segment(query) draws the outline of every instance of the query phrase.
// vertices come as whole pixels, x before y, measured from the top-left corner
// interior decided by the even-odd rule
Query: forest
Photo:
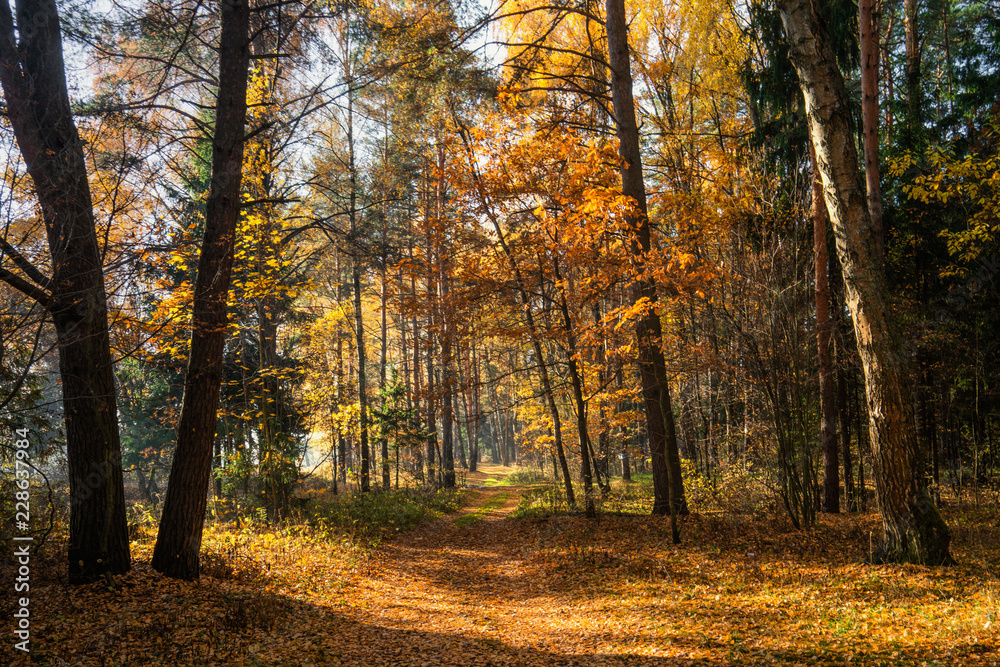
[[[493,0],[0,0],[0,344],[0,613],[4,620],[2,665],[997,665],[1000,657],[1000,110],[1000,11],[994,0]]]

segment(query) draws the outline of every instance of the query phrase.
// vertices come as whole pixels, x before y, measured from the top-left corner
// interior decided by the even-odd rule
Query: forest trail
[[[393,646],[383,662],[369,662],[373,656],[345,664],[430,665],[530,665],[679,664],[650,657],[622,655],[614,643],[631,635],[621,616],[612,622],[605,612],[607,600],[586,595],[583,590],[574,591],[564,576],[552,577],[536,554],[547,533],[560,532],[559,521],[545,520],[546,529],[539,531],[541,521],[510,519],[527,485],[497,485],[513,469],[487,465],[465,481],[473,489],[459,512],[397,536],[374,553],[369,569],[354,582],[352,594],[359,620],[381,629],[380,641],[389,640]],[[406,646],[400,650],[398,640],[403,639]]]
[[[531,486],[498,485],[510,470],[489,466],[464,480],[471,488],[460,511],[401,533],[373,548],[360,547],[341,537],[246,527],[210,526],[203,578],[192,582],[164,578],[148,566],[152,541],[134,542],[135,565],[112,589],[102,584],[68,588],[59,573],[32,580],[32,654],[15,656],[14,665],[45,664],[61,667],[109,665],[408,667],[560,667],[797,664],[840,665],[1000,665],[996,639],[996,529],[984,527],[956,537],[960,566],[944,569],[861,565],[875,516],[823,516],[816,531],[795,531],[778,519],[757,522],[693,514],[684,521],[684,543],[673,546],[666,517],[605,513],[590,521],[580,514],[511,518],[523,491]],[[53,559],[45,571],[59,572]]]

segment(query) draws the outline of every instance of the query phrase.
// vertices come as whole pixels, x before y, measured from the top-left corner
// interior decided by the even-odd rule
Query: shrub
[[[373,546],[386,536],[457,510],[461,499],[461,492],[457,490],[400,489],[391,491],[364,493],[317,498],[311,512],[310,524],[327,531],[343,533],[356,541],[365,542]]]
[[[696,472],[693,463],[688,460],[682,460],[682,474],[688,502],[691,509],[698,512],[720,512],[726,514],[742,514],[760,518],[774,510],[774,494],[758,476],[746,466],[739,464],[722,465],[716,477],[709,478]]]
[[[554,514],[567,512],[571,509],[568,505],[563,488],[557,485],[551,484],[525,490],[522,494],[517,506],[512,514],[513,518],[524,518],[549,516]]]
[[[506,476],[499,484],[504,485],[523,485],[534,484],[551,481],[549,477],[543,472],[535,468],[518,468]]]

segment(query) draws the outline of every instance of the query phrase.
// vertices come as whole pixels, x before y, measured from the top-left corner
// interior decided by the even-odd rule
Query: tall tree
[[[830,513],[839,513],[839,468],[838,445],[835,428],[836,408],[831,343],[830,294],[828,273],[827,226],[828,220],[815,148],[810,141],[810,154],[812,189],[812,208],[814,241],[815,289],[818,374],[820,397],[820,434],[824,473],[823,492],[823,511]]]
[[[882,198],[880,182],[878,139],[878,76],[879,54],[878,25],[875,14],[876,0],[859,0],[859,29],[861,60],[861,82],[864,159],[868,206],[879,252],[883,260],[885,255],[885,241],[882,217]]]
[[[118,574],[131,569],[124,505],[118,413],[111,355],[104,275],[82,142],[73,119],[66,84],[59,14],[54,0],[16,0],[16,25],[7,1],[0,3],[0,78],[11,126],[33,184],[46,228],[53,275],[47,276],[4,241],[2,252],[24,276],[0,266],[0,279],[45,306],[56,327],[64,408],[70,488],[69,582],[88,583],[107,573]]]
[[[891,301],[866,202],[866,193],[858,167],[855,140],[851,129],[849,97],[827,33],[810,0],[779,0],[778,5],[790,47],[789,55],[797,73],[805,102],[810,135],[816,150],[827,209],[834,229],[848,304],[852,315],[858,348],[864,372],[870,423],[872,457],[878,506],[882,517],[883,533],[878,560],[938,565],[952,562],[949,550],[950,533],[917,472],[917,443],[907,364],[900,334],[891,318]]]
[[[225,0],[220,3],[219,71],[215,130],[212,145],[212,179],[206,203],[205,230],[194,291],[191,346],[178,433],[177,445],[152,562],[153,568],[173,578],[192,579],[199,577],[199,556],[223,368],[223,353],[227,323],[227,300],[234,257],[235,237],[241,206],[240,196],[247,103],[246,98],[250,55],[248,0]]]
[[[662,345],[662,327],[657,306],[658,299],[655,281],[643,272],[643,257],[652,247],[632,86],[631,68],[624,0],[607,0],[606,14],[609,61],[612,73],[611,90],[621,157],[622,193],[635,201],[635,209],[629,220],[632,236],[632,251],[640,268],[640,274],[632,286],[632,302],[643,309],[636,326],[641,380],[646,409],[647,428],[653,464],[654,486],[654,514],[670,514],[674,543],[679,542],[676,514],[685,507],[674,421]]]

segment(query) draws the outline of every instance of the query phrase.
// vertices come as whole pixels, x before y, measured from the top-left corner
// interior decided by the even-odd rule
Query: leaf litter
[[[602,515],[597,521],[574,515],[511,519],[520,487],[487,488],[469,495],[461,514],[419,526],[371,549],[304,530],[238,529],[215,524],[206,528],[202,578],[195,583],[167,579],[150,568],[153,535],[140,536],[133,544],[134,569],[109,588],[105,583],[70,588],[61,576],[66,547],[44,549],[33,564],[31,654],[14,651],[11,633],[0,657],[11,665],[427,665],[853,665],[1000,665],[997,640],[999,533],[996,512],[979,514],[975,521],[953,511],[955,568],[862,565],[877,525],[875,515],[823,515],[814,531],[798,532],[777,520],[755,522],[725,516],[695,515],[685,518],[682,545],[670,545],[668,519],[635,515]],[[7,619],[13,611],[13,600],[3,602]]]

